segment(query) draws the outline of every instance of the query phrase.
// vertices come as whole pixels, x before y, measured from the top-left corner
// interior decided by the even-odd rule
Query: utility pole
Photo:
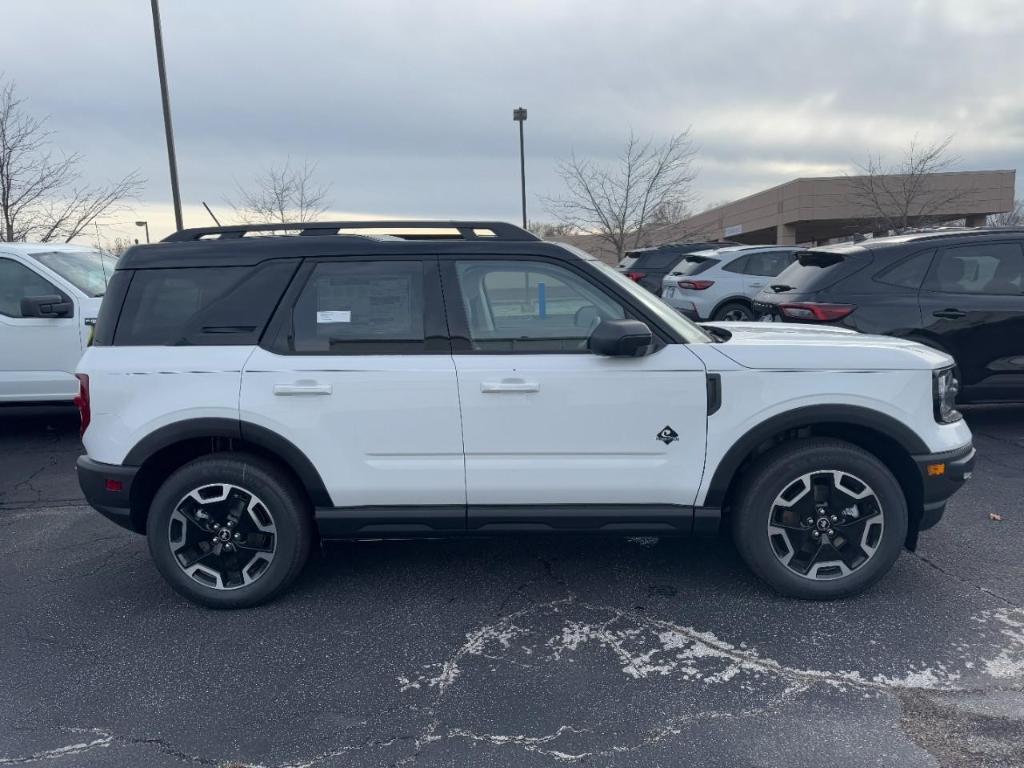
[[[160,85],[171,185],[176,227],[179,231],[183,229],[183,224],[179,186],[167,81],[158,0],[151,0],[159,80]]]
[[[519,122],[519,132],[521,175],[522,224],[524,230],[527,226],[526,198],[525,177],[524,129],[524,124],[527,118],[527,109],[522,107],[514,109],[514,121]]]

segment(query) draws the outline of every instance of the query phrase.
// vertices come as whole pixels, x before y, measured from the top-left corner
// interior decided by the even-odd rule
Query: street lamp
[[[183,229],[183,225],[176,159],[175,152],[165,65],[164,54],[158,0],[151,0],[159,80],[160,84],[163,113],[174,210],[177,231]]]
[[[142,220],[134,222],[136,226],[143,227],[145,228],[146,242],[148,245],[150,242],[150,238],[148,226],[148,221]]]
[[[522,107],[513,110],[514,121],[519,123],[520,156],[521,166],[521,187],[522,209],[522,220],[524,230],[527,226],[526,198],[525,181],[525,165],[524,142],[524,124],[527,118],[527,109]]]

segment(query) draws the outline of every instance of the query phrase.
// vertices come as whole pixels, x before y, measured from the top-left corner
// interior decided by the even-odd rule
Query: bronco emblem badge
[[[663,442],[667,445],[674,441],[677,441],[679,438],[678,434],[669,426],[665,426],[655,438]]]

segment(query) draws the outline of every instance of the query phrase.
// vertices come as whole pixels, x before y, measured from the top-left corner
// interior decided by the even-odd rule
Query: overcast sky
[[[331,184],[331,209],[341,214],[518,219],[518,141],[511,109],[525,105],[529,218],[550,221],[538,197],[559,191],[556,163],[571,152],[598,160],[615,157],[629,131],[661,139],[690,125],[698,147],[698,206],[748,194],[799,176],[841,174],[870,150],[895,154],[916,133],[927,140],[953,133],[961,168],[1016,168],[1024,158],[1024,7],[1022,0],[709,0],[510,0],[504,3],[461,0],[321,0],[162,0],[162,16],[186,225],[208,225],[201,199],[228,218],[234,185],[287,158],[316,161],[320,180]],[[119,215],[104,235],[130,234],[134,218],[148,218],[155,238],[170,230],[172,218],[149,4],[146,0],[10,0],[4,3],[2,71],[16,82],[31,111],[48,116],[60,148],[85,154],[87,178],[104,179],[137,169],[149,180],[135,210]]]

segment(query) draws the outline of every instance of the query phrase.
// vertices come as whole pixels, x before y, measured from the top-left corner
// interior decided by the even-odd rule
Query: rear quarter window
[[[270,316],[297,267],[298,260],[268,261],[258,267],[242,266],[136,270],[130,282],[114,336],[114,344],[118,346],[169,345],[244,345],[257,343]]]

